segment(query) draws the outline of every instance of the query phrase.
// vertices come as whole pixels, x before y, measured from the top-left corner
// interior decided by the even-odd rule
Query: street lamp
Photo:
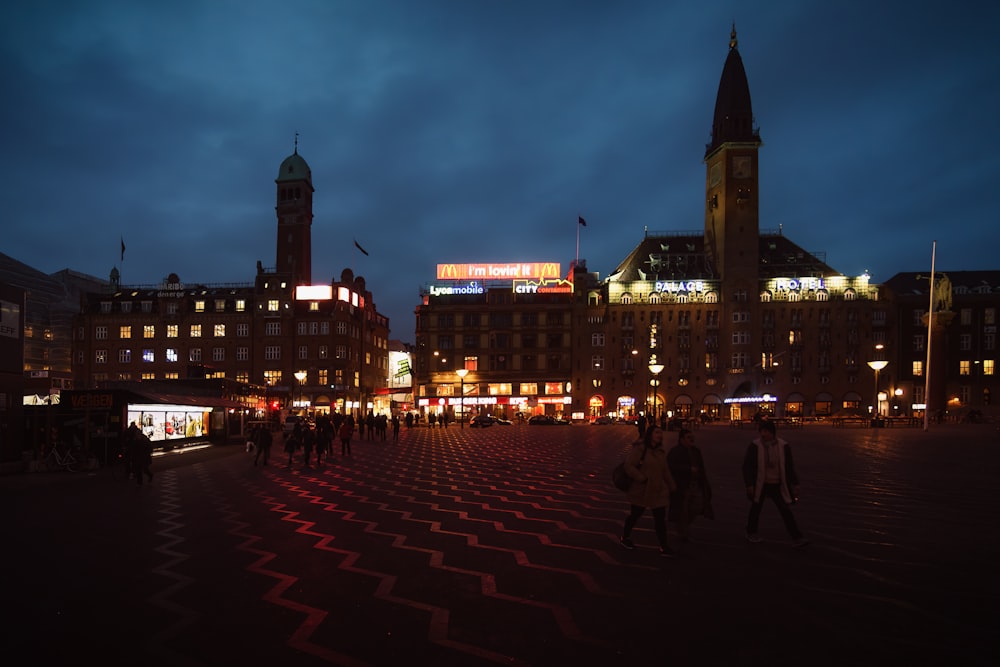
[[[875,382],[875,396],[872,426],[879,427],[879,372],[885,368],[888,364],[888,360],[873,360],[867,362],[870,368],[872,368],[874,372]]]
[[[456,372],[460,379],[460,429],[464,429],[464,379],[470,370],[463,368],[456,370]]]
[[[307,376],[306,371],[299,370],[299,371],[294,372],[294,376],[297,380],[299,392],[299,403],[298,407],[302,408],[301,407],[302,397],[302,384],[305,380]],[[294,400],[293,402],[293,408],[294,406]]]
[[[657,398],[658,376],[664,368],[664,365],[657,363],[656,364],[655,357],[648,367],[653,376],[651,383],[653,387],[653,398],[652,402],[653,408],[653,418],[655,423],[657,416]]]

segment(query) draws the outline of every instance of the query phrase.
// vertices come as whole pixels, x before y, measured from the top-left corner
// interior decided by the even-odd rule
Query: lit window
[[[246,301],[243,299],[237,299],[235,302],[235,308],[236,312],[244,312],[246,308]]]
[[[913,376],[918,377],[923,376],[923,361],[913,361],[911,367]]]
[[[200,348],[191,348],[189,351],[189,362],[200,362],[202,359],[202,352]]]
[[[214,324],[214,336],[218,338],[223,338],[226,334],[226,324]]]
[[[201,337],[202,333],[202,325],[198,324],[192,324],[190,328],[190,337],[193,338],[197,337]]]
[[[120,339],[131,339],[131,326],[127,325],[122,325],[124,326],[120,326]]]
[[[177,338],[179,335],[179,325],[173,324],[168,324],[167,327],[166,334],[167,338]]]
[[[142,361],[145,362],[150,363],[155,361],[155,351],[152,349],[145,348],[147,349],[143,349],[142,356]]]
[[[278,300],[268,300],[267,305],[267,310],[270,312],[278,312],[280,305]]]
[[[959,375],[966,376],[970,375],[970,365],[971,365],[969,360],[959,360]]]
[[[165,358],[167,362],[173,363],[178,361],[178,354],[176,348],[167,348],[165,352]]]
[[[155,325],[143,325],[143,338],[148,339],[155,338]]]
[[[991,359],[987,359],[983,361],[983,376],[994,376],[994,368],[995,360]]]
[[[214,306],[215,312],[225,312],[225,299],[215,299]]]
[[[196,300],[194,310],[199,313],[204,312],[206,303],[205,300]]]

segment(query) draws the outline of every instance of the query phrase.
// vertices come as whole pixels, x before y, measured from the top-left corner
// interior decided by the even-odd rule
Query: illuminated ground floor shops
[[[718,420],[747,421],[763,415],[784,418],[812,418],[821,419],[842,416],[870,416],[874,413],[883,416],[910,416],[913,406],[907,409],[891,404],[885,394],[880,395],[878,407],[865,402],[859,393],[851,391],[836,397],[828,392],[820,392],[812,395],[796,392],[783,396],[768,393],[725,397],[712,393],[702,395],[654,393],[640,397],[629,395],[610,397],[596,393],[588,396],[586,412],[574,412],[573,419],[591,421],[604,416],[616,419],[633,419],[642,415],[647,417],[688,420],[714,421]]]
[[[567,395],[551,396],[468,396],[463,398],[458,396],[444,396],[418,399],[416,405],[421,419],[426,419],[433,414],[436,420],[444,414],[449,421],[468,420],[477,415],[484,414],[515,421],[521,421],[538,414],[550,415],[559,418],[570,418],[569,409],[571,402],[571,397]]]

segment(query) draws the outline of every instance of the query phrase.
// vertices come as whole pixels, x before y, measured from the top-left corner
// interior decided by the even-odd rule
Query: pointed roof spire
[[[297,147],[299,134],[297,130],[294,135],[294,149],[293,154],[297,154]]]
[[[730,49],[735,49],[738,44],[737,35],[735,27],[735,21],[733,21],[732,26],[730,38]]]
[[[735,22],[733,22],[730,38],[730,47],[719,83],[712,127],[712,140],[706,147],[706,157],[712,153],[725,143],[732,142],[761,144],[759,133],[754,123],[750,93],[745,69],[737,45]]]

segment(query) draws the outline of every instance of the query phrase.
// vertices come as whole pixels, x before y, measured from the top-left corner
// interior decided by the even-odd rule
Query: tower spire
[[[294,135],[294,147],[293,154],[297,154],[297,147],[299,134],[297,130]]]
[[[730,49],[736,49],[738,42],[737,37],[737,33],[735,27],[735,21],[732,22],[732,27],[729,46],[730,46]]]

